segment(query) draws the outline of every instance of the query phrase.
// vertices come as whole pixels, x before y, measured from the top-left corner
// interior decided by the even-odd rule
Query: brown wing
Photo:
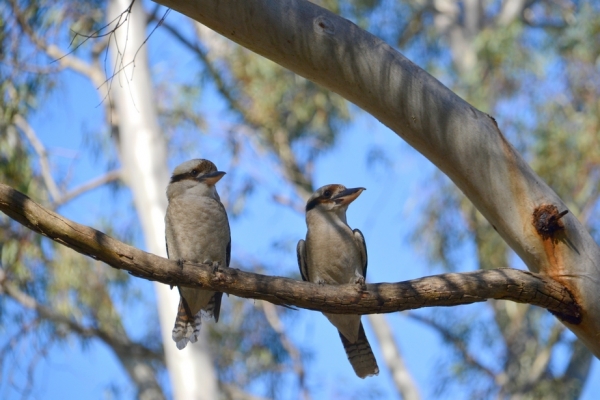
[[[363,276],[366,280],[367,274],[368,259],[366,243],[364,237],[362,233],[359,229],[353,229],[354,239],[356,243],[358,247],[361,254],[363,269]]]
[[[216,323],[219,321],[220,311],[223,293],[221,292],[215,292],[210,302],[213,303],[214,301],[213,308],[213,315]],[[231,238],[230,238],[226,248],[226,267],[229,267],[231,258]]]
[[[229,267],[231,258],[231,237],[227,245],[226,252],[226,267]]]
[[[166,234],[165,237],[165,242],[167,258],[169,258],[169,254],[168,245]],[[169,285],[171,290],[173,289],[173,285]]]
[[[306,264],[306,260],[305,241],[301,239],[298,243],[297,246],[297,256],[298,264],[301,276],[302,276],[303,281],[309,281],[308,269]]]

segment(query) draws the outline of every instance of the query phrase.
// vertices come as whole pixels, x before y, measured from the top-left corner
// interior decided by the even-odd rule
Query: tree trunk
[[[501,133],[494,119],[470,105],[384,42],[341,17],[305,0],[231,0],[226,3],[216,0],[195,1],[175,0],[158,0],[157,2],[180,12],[202,23],[232,40],[337,93],[369,112],[423,154],[452,179],[532,271],[549,275],[569,288],[582,307],[582,321],[578,324],[565,323],[596,356],[600,357],[600,293],[597,283],[600,279],[600,249],[573,214],[560,215],[567,208],[563,201],[537,176]]]
[[[393,333],[385,316],[380,314],[369,314],[367,317],[380,347],[384,360],[389,370],[390,374],[398,392],[403,400],[420,400],[421,398],[418,387],[406,366],[397,344],[393,337]]]
[[[111,42],[111,53],[117,73],[113,80],[108,82],[110,86],[110,99],[115,102],[118,122],[118,134],[116,138],[125,181],[131,189],[136,209],[143,229],[146,248],[150,252],[166,258],[164,217],[167,205],[165,192],[169,177],[169,170],[167,162],[167,142],[159,127],[153,94],[146,48],[143,43],[146,38],[146,16],[140,1],[135,1],[131,14],[122,14],[121,22],[128,18],[121,29],[117,29]],[[167,285],[155,283],[158,311],[167,365],[175,399],[214,399],[218,398],[216,376],[207,343],[206,335],[201,336],[199,342],[180,351],[171,339],[171,333],[175,319],[179,298],[177,291],[171,291]],[[131,0],[110,0],[108,10],[108,21],[113,20],[130,6]]]

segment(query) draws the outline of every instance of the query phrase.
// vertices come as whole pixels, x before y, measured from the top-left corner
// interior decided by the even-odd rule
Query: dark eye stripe
[[[187,172],[185,173],[184,173],[172,176],[171,181],[169,182],[173,183],[181,181],[187,179],[194,179],[196,175],[197,174],[192,174],[191,172]]]
[[[319,198],[315,198],[307,203],[306,208],[306,212],[307,212],[315,208],[319,203]]]

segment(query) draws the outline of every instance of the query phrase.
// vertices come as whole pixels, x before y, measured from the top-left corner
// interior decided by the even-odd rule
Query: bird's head
[[[317,189],[309,199],[306,206],[306,211],[307,213],[313,210],[333,212],[337,214],[341,212],[345,214],[348,205],[352,202],[366,189],[362,187],[350,188],[349,189],[342,185],[338,184],[330,184]]]
[[[167,196],[170,200],[174,196],[193,190],[197,195],[205,195],[219,199],[218,195],[216,191],[215,185],[226,173],[222,171],[218,171],[214,163],[205,159],[194,159],[185,162],[179,165],[175,168],[171,177],[169,185],[167,189]]]

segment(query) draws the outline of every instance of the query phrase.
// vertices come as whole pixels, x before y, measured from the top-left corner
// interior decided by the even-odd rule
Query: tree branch
[[[25,119],[21,115],[17,114],[14,117],[14,123],[24,134],[37,154],[39,158],[41,174],[47,189],[51,197],[54,202],[61,198],[61,192],[52,175],[47,152],[43,144],[39,139],[33,129]]]
[[[215,271],[212,266],[185,262],[181,266],[176,260],[170,260],[148,253],[127,245],[97,230],[71,221],[39,205],[23,194],[4,184],[0,184],[0,210],[15,220],[33,230],[81,253],[142,278],[171,285],[195,287],[224,292],[241,297],[265,300],[275,304],[341,314],[364,314],[393,312],[424,307],[461,305],[484,301],[491,298],[502,299],[531,304],[545,308],[573,325],[581,321],[580,308],[566,288],[551,278],[541,275],[513,269],[500,269],[459,274],[455,273],[445,274],[396,283],[369,284],[365,292],[355,285],[321,285],[280,277],[273,277],[227,268],[219,268]]]
[[[549,337],[546,343],[540,351],[536,355],[530,369],[527,373],[526,381],[520,392],[524,395],[531,392],[534,387],[543,379],[543,374],[547,371],[555,345],[559,342],[562,333],[565,329],[563,325],[555,321],[550,331]]]
[[[219,92],[225,99],[228,103],[230,107],[242,120],[247,125],[253,130],[261,130],[261,123],[255,119],[236,97],[232,85],[228,85],[224,76],[220,73],[211,60],[206,51],[202,49],[198,43],[195,43],[186,38],[177,28],[165,22],[161,25],[176,39],[190,50],[195,53],[205,66],[206,70],[213,80]],[[273,149],[280,160],[283,167],[283,173],[291,183],[300,188],[300,197],[304,200],[308,199],[314,189],[310,178],[304,173],[291,149],[291,145],[287,136],[281,129],[276,129],[273,133],[274,138],[271,142]],[[201,26],[197,22],[196,27]]]
[[[59,313],[48,307],[38,303],[36,299],[23,292],[7,279],[5,271],[0,267],[0,293],[4,293],[12,298],[24,307],[35,311],[40,318],[67,326],[69,330],[84,338],[95,337],[99,339],[112,349],[138,387],[138,396],[146,395],[151,397],[145,398],[163,399],[164,395],[157,381],[152,367],[148,365],[148,361],[157,361],[164,365],[164,357],[141,344],[131,341],[126,334],[116,335],[105,330],[93,327],[85,327],[78,322]]]
[[[420,400],[421,398],[418,387],[408,370],[400,353],[399,348],[393,336],[392,330],[388,322],[383,315],[371,314],[368,319],[379,343],[384,360],[389,369],[393,381],[399,394],[400,394],[403,400]]]
[[[105,81],[103,72],[79,58],[70,53],[64,51],[54,44],[49,44],[34,32],[30,25],[26,21],[22,11],[15,0],[9,0],[14,15],[20,27],[36,47],[48,55],[53,61],[57,61],[60,66],[64,68],[69,68],[87,77],[93,82],[96,87],[100,87]]]
[[[55,201],[54,206],[59,206],[70,201],[75,198],[83,194],[88,191],[92,190],[107,183],[115,181],[121,178],[121,171],[117,169],[118,170],[112,170],[101,176],[95,178],[75,188],[61,196],[60,198]]]
[[[294,366],[294,371],[298,378],[301,396],[299,397],[304,400],[310,400],[310,394],[306,387],[305,376],[305,372],[300,352],[287,336],[282,323],[273,304],[266,302],[262,302],[261,304],[263,312],[270,326],[277,334],[282,345],[291,358]]]
[[[154,0],[194,19],[243,46],[278,63],[296,73],[341,95],[373,115],[436,165],[459,187],[507,243],[521,258],[531,271],[550,276],[569,288],[583,309],[580,324],[566,324],[596,356],[600,358],[600,294],[598,287],[600,280],[600,248],[572,212],[560,220],[562,225],[552,238],[543,237],[535,228],[535,210],[548,205],[555,206],[561,212],[568,208],[564,202],[531,168],[505,137],[492,117],[476,109],[383,41],[341,17],[306,0],[230,0],[225,8],[219,0],[205,0],[200,7],[197,2],[180,0]]]
[[[46,187],[52,198],[52,207],[55,208],[66,203],[88,191],[92,190],[107,183],[117,180],[121,177],[121,170],[112,170],[101,176],[93,179],[81,185],[66,193],[62,193],[52,175],[47,150],[27,121],[21,115],[17,114],[14,117],[14,123],[24,134],[37,154],[40,160],[40,168],[42,177]]]
[[[494,381],[498,380],[497,376],[494,371],[493,371],[478,361],[469,351],[466,343],[461,338],[457,336],[449,329],[433,320],[414,313],[409,313],[408,317],[420,322],[437,331],[445,340],[453,345],[461,354],[466,363],[486,374]]]

